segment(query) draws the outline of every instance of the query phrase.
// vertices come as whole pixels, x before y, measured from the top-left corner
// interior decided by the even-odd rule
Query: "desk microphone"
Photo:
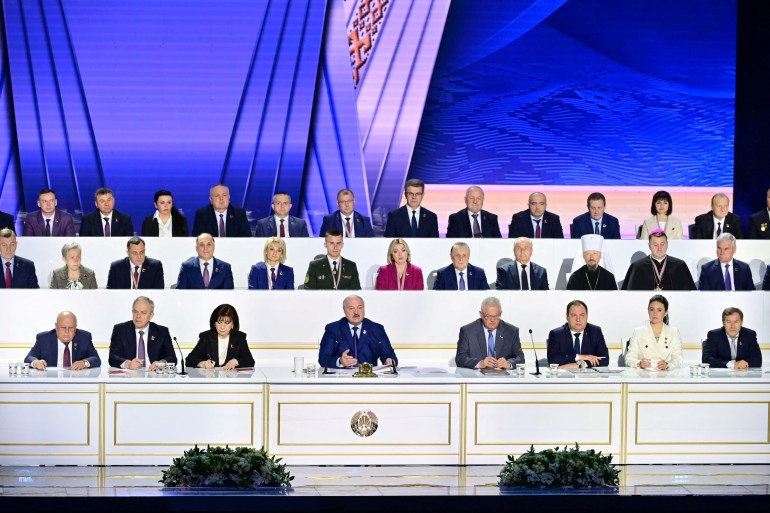
[[[533,338],[533,333],[532,329],[529,329],[529,332],[533,349],[535,355],[536,371],[535,373],[531,373],[529,374],[537,376],[541,375],[540,369],[539,367],[539,363]]]
[[[185,368],[184,357],[182,353],[176,337],[172,337],[177,346],[181,359],[180,358],[181,366],[182,371],[178,374],[181,375],[185,376],[188,374],[185,370]],[[531,334],[531,329],[530,332]]]

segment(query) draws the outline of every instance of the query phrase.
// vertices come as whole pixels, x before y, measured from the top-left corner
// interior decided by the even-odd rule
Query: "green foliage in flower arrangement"
[[[291,487],[290,483],[294,478],[285,468],[285,464],[280,464],[281,458],[270,457],[262,448],[258,449],[243,447],[232,449],[228,447],[209,447],[200,450],[197,445],[184,453],[182,457],[174,459],[172,465],[163,472],[161,482],[167,487],[219,487],[242,488],[277,487]]]
[[[561,450],[557,447],[536,452],[533,446],[517,459],[513,456],[508,456],[508,461],[499,474],[498,487],[554,488],[562,488],[566,487],[579,488],[610,487],[619,486],[619,471],[612,462],[612,455],[602,457],[602,453],[593,450],[581,451],[578,444],[573,448]]]

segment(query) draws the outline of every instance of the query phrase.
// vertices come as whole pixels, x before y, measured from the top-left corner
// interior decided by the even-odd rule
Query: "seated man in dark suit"
[[[324,257],[318,258],[310,262],[308,268],[304,282],[304,288],[310,290],[357,290],[361,289],[356,263],[341,257],[341,251],[344,245],[342,234],[335,230],[326,231],[324,243],[327,253]]]
[[[364,300],[355,294],[345,298],[343,302],[344,317],[338,321],[326,325],[320,345],[318,362],[322,367],[333,368],[353,367],[362,363],[377,365],[378,361],[385,365],[398,365],[398,360],[383,326],[366,318]]]
[[[514,242],[514,249],[515,261],[497,268],[496,290],[549,290],[548,278],[546,269],[530,261],[533,251],[533,245],[531,240],[526,237],[519,237]]]
[[[0,231],[0,261],[3,278],[0,282],[0,288],[22,288],[35,289],[39,288],[34,262],[25,258],[15,255],[18,243],[14,231],[9,228],[2,228]]]
[[[205,233],[220,237],[251,237],[252,233],[248,221],[246,211],[242,208],[234,207],[230,202],[230,195],[229,188],[221,183],[210,188],[210,204],[197,210],[195,215],[192,235],[196,237]]]
[[[306,222],[302,219],[289,215],[292,207],[291,197],[286,192],[278,192],[274,195],[272,205],[273,215],[260,219],[257,223],[255,237],[309,237],[309,235]]]
[[[15,232],[15,224],[13,216],[10,214],[0,211],[0,229],[7,228]]]
[[[164,275],[162,262],[145,256],[145,241],[139,237],[132,237],[127,242],[127,257],[111,263],[108,276],[107,289],[164,289]]]
[[[763,281],[762,288],[763,291],[770,291],[770,264],[768,264],[766,270]]]
[[[49,237],[53,236],[57,237],[59,236],[74,237],[76,233],[72,216],[68,213],[56,208],[58,203],[54,191],[45,187],[39,192],[37,204],[40,210],[35,211],[28,214],[25,220],[23,232],[23,236],[45,236]]]
[[[388,213],[385,231],[385,237],[392,237],[403,238],[412,237],[435,238],[439,237],[437,215],[420,205],[424,197],[425,185],[423,181],[418,179],[409,179],[405,184],[404,194],[406,201],[405,205]]]
[[[588,234],[581,237],[581,241],[582,253],[585,265],[575,270],[571,275],[568,281],[566,290],[617,290],[617,285],[614,274],[600,264],[602,257],[603,244],[604,238],[600,235]]]
[[[662,230],[658,229],[649,232],[648,243],[650,250],[650,255],[633,262],[628,269],[621,290],[696,290],[695,284],[686,263],[682,260],[667,255],[668,241],[666,233]]]
[[[583,301],[575,300],[567,304],[566,323],[562,326],[551,330],[547,340],[547,356],[549,364],[557,364],[561,367],[567,368],[609,366],[609,352],[601,328],[588,322],[588,311],[587,306]]]
[[[498,216],[494,214],[482,209],[484,201],[484,191],[478,186],[471,186],[466,191],[464,200],[467,207],[449,216],[446,237],[449,238],[502,238],[498,221]]]
[[[770,189],[768,189],[766,198],[767,206],[761,210],[752,214],[750,218],[748,236],[751,239],[770,239]]]
[[[599,192],[593,192],[588,197],[587,202],[588,212],[582,214],[573,219],[571,229],[571,239],[580,239],[583,235],[592,234],[600,235],[606,239],[621,239],[619,223],[617,218],[605,212],[606,202],[605,196]]]
[[[733,258],[737,248],[736,237],[729,233],[723,233],[716,240],[717,252],[717,259],[708,262],[702,266],[698,284],[698,290],[739,291],[755,290],[752,274],[748,264]]]
[[[42,332],[37,335],[35,344],[26,357],[24,361],[31,364],[34,369],[44,370],[48,367],[69,368],[74,371],[92,367],[99,367],[102,363],[93,344],[91,334],[87,331],[77,329],[77,319],[74,313],[67,311],[63,311],[58,314],[55,324],[55,329],[47,332]]]
[[[132,370],[146,367],[148,371],[154,371],[159,362],[177,363],[169,331],[166,327],[150,322],[154,315],[154,302],[147,297],[141,296],[135,299],[132,306],[132,320],[114,325],[111,338],[108,358],[110,366],[123,368]]]
[[[284,192],[276,192],[273,196],[273,215],[264,218],[257,221],[257,232],[253,235],[256,237],[309,237],[306,220],[289,215],[291,211],[291,196]]]
[[[509,228],[509,238],[527,237],[532,238],[554,238],[563,239],[564,235],[559,216],[547,211],[547,197],[542,193],[537,192],[530,194],[528,201],[528,209],[517,213],[513,215]]]
[[[456,290],[460,291],[469,290],[489,290],[489,285],[484,270],[469,263],[470,253],[470,249],[468,245],[462,242],[456,242],[450,249],[450,257],[453,263],[438,270],[433,286],[433,290]]]
[[[189,259],[182,263],[177,280],[177,289],[234,289],[234,282],[230,264],[221,260],[214,258],[215,242],[213,236],[207,233],[203,233],[196,237],[196,251],[198,256]]]
[[[374,237],[374,234],[370,218],[355,211],[355,198],[353,192],[348,189],[342,189],[337,194],[337,198],[338,210],[328,215],[324,216],[319,235],[325,236],[325,234],[331,231],[336,231],[344,235],[345,238],[369,238]]]
[[[733,213],[729,212],[729,199],[724,193],[716,193],[711,200],[711,211],[695,217],[695,221],[691,236],[691,239],[715,239],[723,233],[731,233],[737,238],[743,238],[742,223],[740,218]]]
[[[757,335],[755,331],[742,326],[743,320],[743,313],[739,308],[729,307],[723,310],[722,317],[723,327],[709,331],[702,347],[702,363],[708,363],[711,367],[721,368],[746,369],[750,367],[762,368],[762,354],[758,344]]]
[[[132,220],[130,216],[114,209],[115,201],[114,195],[112,190],[105,187],[101,187],[95,191],[95,204],[98,209],[82,217],[79,234],[82,237],[86,236],[99,237],[109,237],[126,236],[130,237],[134,235],[134,230]]]
[[[488,297],[482,301],[478,319],[460,328],[455,358],[456,367],[483,369],[488,368],[510,369],[525,362],[524,354],[520,343],[518,327],[501,320],[502,309],[499,300],[494,297]]]

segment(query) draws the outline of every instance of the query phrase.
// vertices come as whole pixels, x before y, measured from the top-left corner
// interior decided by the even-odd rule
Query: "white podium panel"
[[[534,445],[536,449],[571,446],[578,442],[581,447],[619,456],[621,451],[622,392],[620,383],[606,384],[569,383],[537,384],[524,383],[488,385],[468,384],[467,401],[467,419],[466,464],[499,464],[506,455],[520,455]]]
[[[263,414],[262,385],[255,383],[232,384],[214,383],[195,383],[177,380],[175,382],[160,384],[107,384],[105,391],[105,463],[109,465],[128,464],[169,464],[185,450],[195,446],[218,445],[262,447],[262,422]]]
[[[659,384],[629,384],[628,395],[628,429],[626,463],[633,463],[767,463],[770,459],[770,390],[766,383],[761,385],[749,385],[731,383],[722,385],[702,384],[680,384],[675,387]]]
[[[460,460],[460,418],[461,388],[459,384],[427,385],[328,385],[321,383],[309,383],[305,385],[270,385],[269,402],[269,451],[292,464],[353,464],[380,463],[458,464]]]
[[[30,465],[94,465],[98,463],[100,434],[99,423],[99,384],[76,384],[24,381],[0,383],[0,460],[0,464],[4,465],[24,463]]]

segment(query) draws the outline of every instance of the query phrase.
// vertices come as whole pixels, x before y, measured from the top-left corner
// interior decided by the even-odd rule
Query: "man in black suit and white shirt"
[[[748,235],[748,239],[761,239],[770,240],[770,189],[768,189],[766,198],[767,206],[761,210],[752,214],[750,217]]]
[[[724,193],[716,193],[711,200],[711,211],[700,215],[696,216],[691,236],[691,239],[716,239],[723,233],[732,233],[737,240],[743,237],[742,222],[740,218],[733,213],[729,212],[729,199]]]
[[[197,210],[195,215],[192,235],[196,237],[204,233],[220,238],[229,237],[252,237],[251,229],[248,223],[247,214],[243,208],[234,207],[230,202],[230,195],[229,188],[221,183],[210,188],[210,204]]]
[[[132,237],[127,242],[127,257],[113,262],[110,267],[107,284],[107,289],[164,289],[164,273],[161,261],[146,257],[145,252],[145,241],[139,237]]]
[[[132,220],[130,216],[115,209],[115,199],[113,191],[106,187],[102,187],[94,191],[96,210],[84,216],[81,220],[79,235],[82,237],[86,236],[101,237],[134,236],[134,230]]]
[[[528,209],[524,210],[513,215],[509,228],[509,238],[527,237],[536,239],[541,238],[555,238],[564,239],[563,231],[559,216],[546,210],[547,206],[547,199],[544,193],[539,192],[531,193],[528,199]]]
[[[132,306],[132,320],[114,325],[109,350],[109,362],[110,366],[133,370],[146,367],[149,372],[154,371],[159,361],[174,363],[177,362],[168,328],[149,321],[154,317],[154,302],[147,297],[141,296],[135,299]]]
[[[446,238],[501,238],[501,234],[498,222],[498,216],[482,209],[484,201],[484,191],[478,186],[471,186],[466,191],[464,200],[467,207],[449,216],[448,225],[446,234]]]
[[[437,218],[436,214],[421,206],[422,201],[424,197],[425,185],[423,181],[418,179],[410,179],[405,184],[404,194],[406,201],[405,205],[388,213],[385,231],[385,237],[396,237],[403,238],[414,237],[435,238],[439,237]]]
[[[524,363],[525,359],[523,351],[521,347],[518,328],[501,320],[502,311],[500,301],[494,297],[487,297],[482,301],[478,319],[460,329],[455,359],[457,367],[484,369],[489,368],[508,369]]]

